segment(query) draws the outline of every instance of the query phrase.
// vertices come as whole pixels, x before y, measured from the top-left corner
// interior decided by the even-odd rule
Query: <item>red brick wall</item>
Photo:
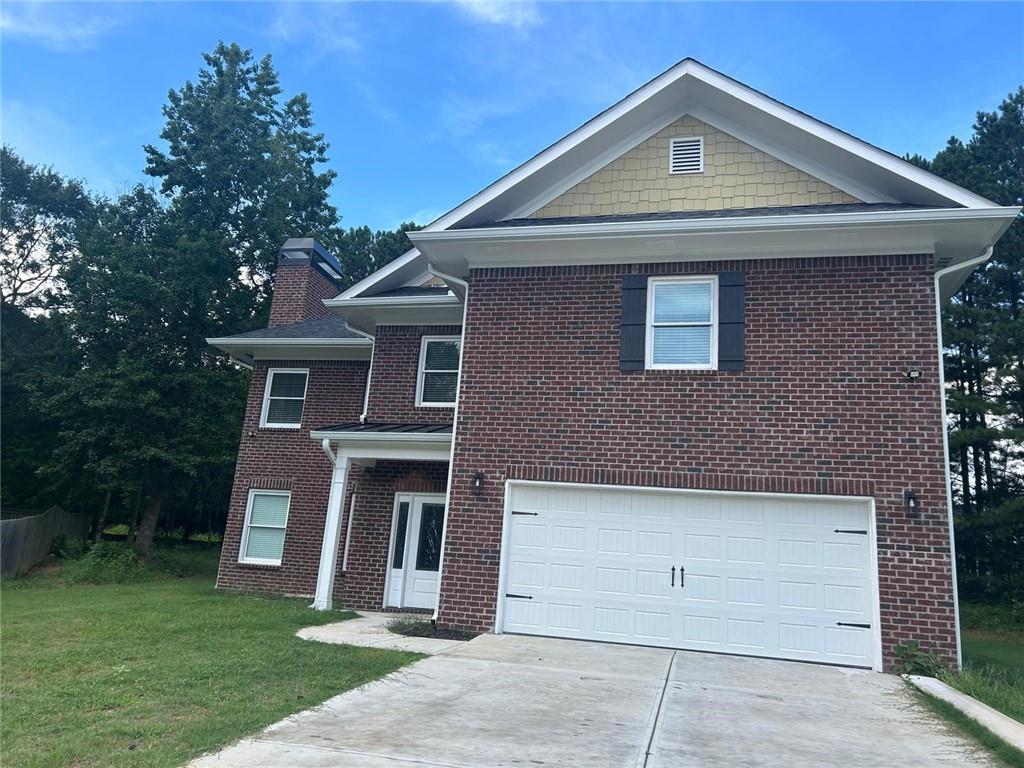
[[[282,325],[305,320],[329,316],[330,312],[322,303],[323,299],[334,298],[339,292],[336,284],[307,259],[278,263],[274,277],[274,287],[269,321],[268,326]]]
[[[401,462],[387,461],[364,469],[353,478],[353,491],[356,495],[356,510],[352,521],[347,570],[342,570],[339,559],[339,572],[335,582],[334,595],[343,606],[356,609],[381,610],[383,603],[395,493],[404,492],[445,493],[448,468],[447,462]],[[347,505],[343,525],[347,526],[347,517],[351,507]]]
[[[452,424],[453,408],[425,407],[416,407],[416,392],[421,341],[423,336],[459,336],[461,331],[460,326],[379,326],[376,333],[369,402],[368,421],[443,424]]]
[[[258,362],[252,374],[217,582],[218,587],[246,589],[307,596],[314,595],[332,467],[319,444],[308,436],[311,429],[358,419],[362,411],[368,361],[300,361]],[[283,556],[281,566],[248,565],[238,563],[240,540],[249,488],[290,490],[292,494]],[[259,426],[267,369],[273,367],[308,368],[310,373],[301,429],[264,429]]]
[[[473,270],[471,277],[455,461],[440,604],[441,623],[486,631],[494,626],[504,479],[511,478],[739,490],[868,495],[876,499],[884,659],[891,666],[894,643],[914,639],[950,660],[956,652],[931,263],[930,256],[760,260],[677,264]],[[700,274],[727,270],[746,271],[746,370],[741,372],[679,371],[619,372],[618,355],[621,283],[623,273]],[[905,487],[918,493],[923,511],[920,519],[906,519],[901,499]],[[486,474],[484,498],[475,499],[468,484],[478,469]],[[911,367],[923,370],[922,379],[909,382],[902,373]]]

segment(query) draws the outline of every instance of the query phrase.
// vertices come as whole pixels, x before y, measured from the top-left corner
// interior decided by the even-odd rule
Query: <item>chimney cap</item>
[[[279,263],[285,263],[308,259],[312,263],[321,267],[333,280],[340,280],[342,275],[342,267],[336,258],[317,240],[311,237],[288,238],[281,247],[279,253]]]

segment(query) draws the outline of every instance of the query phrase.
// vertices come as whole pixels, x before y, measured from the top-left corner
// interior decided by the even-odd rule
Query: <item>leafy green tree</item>
[[[82,468],[92,476],[97,487],[124,495],[141,494],[143,508],[135,539],[137,549],[148,559],[159,519],[167,500],[212,472],[230,473],[237,445],[246,377],[208,352],[197,334],[208,324],[206,299],[216,291],[218,274],[196,271],[191,252],[180,247],[174,218],[150,191],[140,187],[116,201],[101,206],[96,224],[81,234],[79,251],[61,271],[61,318],[77,347],[80,363],[70,374],[42,382],[40,400],[47,411],[62,415],[50,473],[62,476]]]
[[[77,222],[89,213],[92,203],[79,181],[65,179],[52,170],[27,163],[5,144],[0,151],[0,301],[5,304],[19,306],[39,306],[60,267],[75,252]]]
[[[327,198],[336,173],[317,168],[327,162],[327,145],[322,134],[313,132],[312,110],[307,96],[301,93],[285,100],[269,55],[256,62],[251,51],[221,41],[212,52],[203,56],[205,64],[195,81],[169,92],[161,135],[167,149],[146,145],[146,173],[159,179],[177,226],[179,247],[192,253],[197,269],[214,270],[221,276],[212,322],[242,327],[265,317],[269,309],[270,281],[280,245],[290,236],[315,236],[331,248],[340,234],[338,213]]]
[[[1024,220],[1019,218],[995,247],[991,260],[975,271],[943,313],[943,328],[948,405],[951,420],[950,447],[957,517],[957,544],[961,571],[976,584],[991,589],[1006,589],[1005,580],[1019,574],[1024,561],[1024,328]],[[909,158],[937,174],[1003,205],[1024,204],[1024,86],[1009,95],[995,112],[978,112],[972,137],[965,143],[954,137],[930,162],[918,157]],[[1024,599],[1024,579],[1012,588]]]
[[[411,222],[404,222],[395,230],[380,230],[373,232],[366,226],[351,228],[341,234],[335,245],[335,253],[343,267],[345,287],[353,285],[402,255],[413,247],[406,232],[419,230],[422,226]]]

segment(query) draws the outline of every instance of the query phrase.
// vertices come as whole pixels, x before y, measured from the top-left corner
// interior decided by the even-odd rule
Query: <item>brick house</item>
[[[269,328],[210,342],[254,370],[217,585],[312,597],[314,608],[422,609],[444,626],[694,649],[886,669],[898,644],[911,640],[957,664],[959,647],[938,312],[1017,215],[687,58],[413,236],[416,248],[349,289],[339,292],[339,265],[315,240],[290,239],[281,251]]]

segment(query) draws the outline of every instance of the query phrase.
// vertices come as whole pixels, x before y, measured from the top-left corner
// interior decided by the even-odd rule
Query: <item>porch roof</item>
[[[452,439],[452,426],[448,424],[437,424],[386,422],[349,422],[313,430],[310,434],[312,439],[320,440],[329,457],[336,462],[338,455],[358,460],[416,460],[449,461]],[[334,443],[337,453],[332,453],[330,446]]]

